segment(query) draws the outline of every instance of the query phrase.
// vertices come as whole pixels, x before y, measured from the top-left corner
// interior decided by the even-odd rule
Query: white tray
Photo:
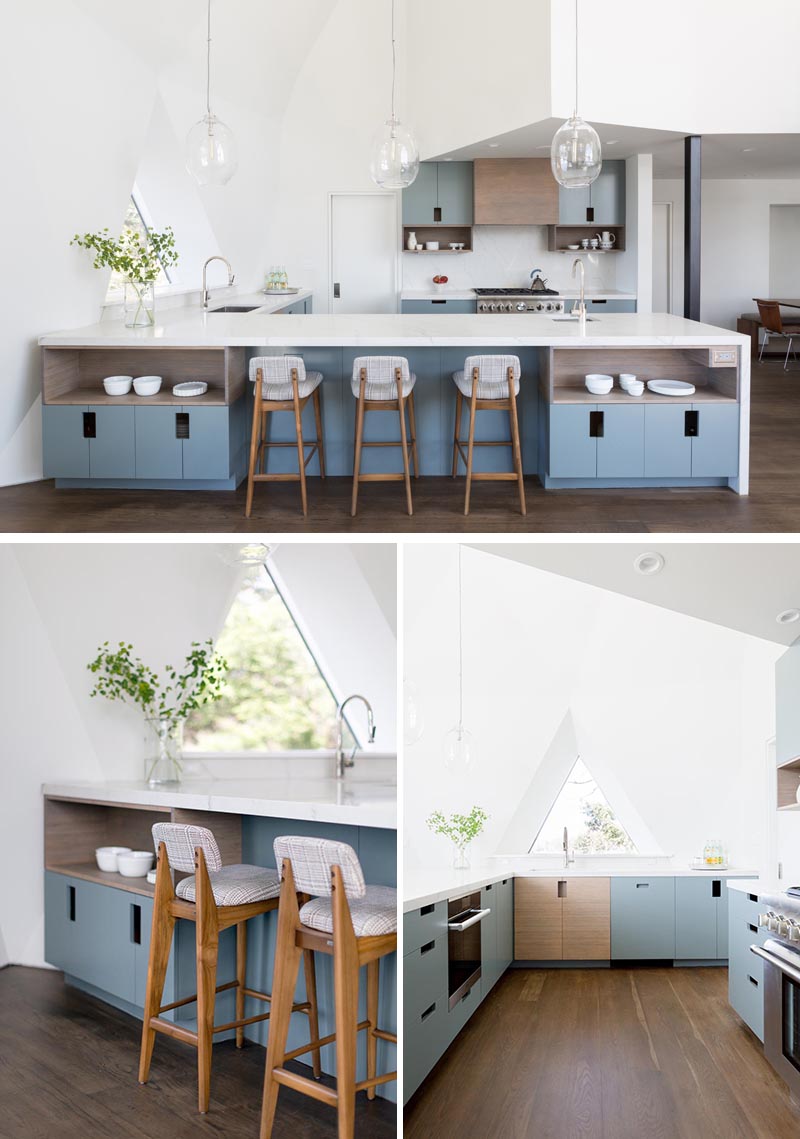
[[[286,287],[288,288],[276,289],[263,289],[262,292],[267,295],[290,295],[299,293],[301,291],[300,287]]]
[[[179,397],[186,398],[194,397],[202,395],[207,391],[208,385],[206,382],[194,381],[179,383],[172,388],[172,394]]]
[[[680,397],[687,397],[695,393],[696,389],[694,385],[683,381],[667,379],[647,380],[647,388],[656,394],[667,396]]]

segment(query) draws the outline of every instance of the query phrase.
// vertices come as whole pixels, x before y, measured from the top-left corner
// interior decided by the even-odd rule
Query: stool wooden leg
[[[520,509],[522,516],[526,515],[526,507],[519,430],[516,400],[511,387],[509,401],[514,467],[517,475]]]
[[[260,449],[260,474],[266,474],[268,467],[268,444],[269,416],[270,412],[267,410],[262,410],[261,446]]]
[[[302,415],[299,398],[299,391],[295,371],[293,370],[294,404],[297,449],[298,455],[302,508],[303,515],[307,516],[307,497],[305,463],[305,457],[302,428]]]
[[[356,426],[355,448],[353,486],[351,508],[351,516],[355,516],[357,512],[357,506],[361,457],[364,416],[364,382],[362,378],[361,390],[358,400]]]
[[[413,508],[411,490],[409,460],[409,451],[406,432],[405,417],[405,399],[401,398],[399,401],[399,408],[401,444],[403,459],[404,479],[406,491],[407,509],[409,515],[413,515]]]
[[[470,406],[468,449],[466,480],[465,505],[464,514],[469,516],[473,461],[473,456],[474,434],[476,414],[477,390],[477,383],[474,382]]]
[[[197,1027],[198,1079],[198,1108],[200,1113],[207,1114],[209,1105],[218,949],[219,934],[216,908],[202,850],[196,852],[196,907],[197,913],[196,934]]]
[[[367,1017],[370,1023],[367,1032],[367,1079],[375,1078],[377,1072],[377,1037],[373,1034],[378,1025],[379,975],[380,961],[377,959],[368,963],[367,968]],[[374,1099],[376,1095],[376,1088],[367,1088],[367,1099]]]
[[[282,886],[279,906],[269,1030],[259,1139],[271,1139],[280,1084],[273,1077],[274,1069],[282,1066],[285,1053],[296,984],[302,950],[297,947],[295,935],[299,924],[299,912],[290,862],[284,860],[282,872]]]
[[[417,448],[417,438],[415,417],[414,394],[413,389],[409,394],[408,401],[409,421],[410,425],[411,443],[411,454],[413,465],[413,474],[415,479],[419,479],[419,466]]]
[[[246,984],[247,922],[239,922],[236,928],[236,971],[238,985],[236,991],[236,1020],[244,1019],[245,1011],[245,998],[244,989]],[[244,1026],[238,1026],[235,1031],[236,1047],[242,1049],[244,1042]]]
[[[457,477],[458,463],[458,445],[460,428],[462,416],[463,398],[461,391],[457,389],[456,409],[455,420],[453,448],[452,473],[453,478]]]
[[[262,381],[260,368],[257,372],[256,390],[255,394],[248,475],[248,482],[245,515],[249,518],[251,514],[254,490],[254,479],[258,459],[261,427],[261,387]]]
[[[317,996],[315,964],[314,953],[310,950],[303,950],[306,997],[310,1005],[308,1018],[309,1022],[309,1040],[313,1042],[319,1039],[318,1005]],[[314,1078],[320,1079],[322,1074],[320,1049],[317,1048],[311,1052]]]
[[[355,1124],[355,1096],[359,977],[358,951],[352,925],[347,926],[344,916],[346,901],[337,894],[345,895],[340,871],[334,867],[334,991],[335,1009],[338,1117],[338,1139],[353,1139]]]
[[[159,846],[157,878],[154,899],[153,917],[144,1009],[142,1038],[138,1079],[142,1085],[148,1081],[156,1031],[150,1027],[150,1018],[157,1017],[160,1009],[176,919],[169,912],[169,904],[173,896],[173,890],[166,850],[163,843]]]
[[[320,388],[318,387],[314,390],[313,397],[317,441],[320,476],[323,480],[326,476],[325,471],[324,448],[320,398]]]

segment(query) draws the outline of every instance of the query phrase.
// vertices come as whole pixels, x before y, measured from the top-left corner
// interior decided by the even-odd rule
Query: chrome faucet
[[[336,760],[336,778],[340,780],[344,778],[345,769],[354,766],[354,758],[358,748],[358,743],[355,744],[349,758],[344,755],[343,740],[344,710],[348,703],[354,699],[362,701],[367,711],[368,729],[368,743],[374,743],[376,729],[371,705],[365,697],[359,694],[352,694],[344,699],[338,706],[336,716],[337,729]]]
[[[209,291],[207,285],[207,268],[211,262],[218,260],[224,263],[228,270],[228,287],[234,284],[235,277],[231,266],[227,259],[219,255],[214,255],[205,261],[202,272],[202,297],[204,310],[208,310],[209,296]]]
[[[574,864],[574,853],[570,853],[568,833],[568,829],[565,825],[563,833],[564,866],[566,870],[572,864]]]
[[[576,258],[573,264],[572,271],[572,278],[575,278],[577,269],[580,268],[580,300],[573,305],[572,315],[576,315],[581,319],[585,320],[586,315],[585,292],[585,266],[581,258]]]

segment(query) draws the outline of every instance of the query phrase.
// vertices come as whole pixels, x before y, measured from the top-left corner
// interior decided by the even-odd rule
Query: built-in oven
[[[481,976],[481,922],[492,910],[481,908],[481,896],[479,892],[448,901],[448,974],[449,1008],[453,1009],[469,992]]]
[[[763,946],[753,945],[750,951],[763,959],[764,1029],[764,1054],[774,1069],[786,1083],[794,1097],[800,1099],[800,951],[792,945],[777,939],[768,939]]]

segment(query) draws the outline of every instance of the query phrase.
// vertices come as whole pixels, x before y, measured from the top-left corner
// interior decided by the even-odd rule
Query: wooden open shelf
[[[796,794],[800,780],[800,757],[781,765],[777,769],[777,800],[778,810],[786,811],[791,810],[800,810],[800,805],[797,801]]]
[[[136,894],[150,897],[154,896],[154,886],[147,882],[146,877],[131,878],[115,872],[104,872],[99,870],[95,862],[87,863],[81,862],[56,865],[45,865],[46,870],[65,875],[71,877],[115,887]]]
[[[580,224],[548,225],[548,251],[553,251],[577,254],[578,252],[605,253],[621,252],[625,250],[625,225],[602,225],[598,223],[581,223]],[[614,235],[616,240],[612,250],[570,250],[565,247],[570,244],[579,244],[586,237],[593,237],[606,230]]]
[[[472,251],[472,228],[468,226],[450,226],[443,224],[430,224],[426,225],[408,225],[403,227],[402,231],[403,251],[412,254],[416,252],[407,249],[407,241],[409,232],[415,232],[418,243],[424,244],[429,241],[437,241],[441,245],[439,250],[423,250],[419,252],[430,255],[466,253]],[[451,250],[447,247],[449,243],[464,243],[464,250]]]
[[[135,345],[115,347],[44,347],[43,352],[43,400],[44,404],[79,405],[187,405],[222,406],[233,403],[244,394],[247,376],[246,349],[234,347],[204,348],[177,348]],[[101,380],[108,375],[161,375],[163,389],[154,397],[139,397],[133,390],[126,396],[107,396]],[[192,380],[205,381],[209,390],[201,397],[184,398],[172,396],[171,388],[177,383]]]
[[[672,378],[695,384],[696,392],[673,401],[677,403],[735,403],[738,399],[738,364],[726,367],[710,366],[711,350],[705,347],[693,348],[668,347],[662,348],[587,348],[550,348],[545,355],[545,364],[540,377],[540,390],[549,403],[626,404],[648,403],[669,404],[672,399],[646,391],[641,397],[630,397],[616,386],[608,396],[594,396],[585,388],[585,375],[591,373],[609,374],[617,377],[622,373],[635,374],[641,380]]]

